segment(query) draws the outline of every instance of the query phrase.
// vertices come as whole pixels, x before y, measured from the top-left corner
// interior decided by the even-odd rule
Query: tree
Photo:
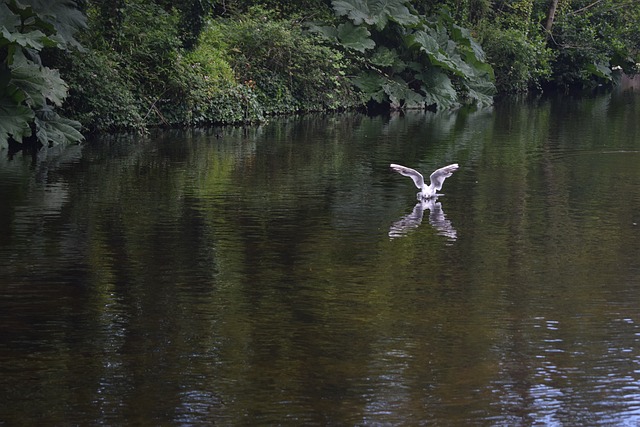
[[[60,107],[68,92],[67,84],[62,80],[58,71],[43,65],[40,53],[43,49],[52,48],[61,49],[82,48],[74,37],[77,30],[85,26],[85,18],[75,7],[75,3],[69,0],[0,0],[0,149],[7,147],[10,140],[17,143],[36,142],[45,145],[82,141],[79,123],[65,118],[57,114],[54,107]]]
[[[550,33],[551,34],[553,23],[558,5],[559,0],[552,0],[550,3],[549,8],[547,13],[547,17],[545,25],[545,30],[549,36]]]

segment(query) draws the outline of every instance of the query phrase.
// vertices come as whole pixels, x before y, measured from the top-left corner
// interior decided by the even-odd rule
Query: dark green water
[[[487,111],[378,117],[343,115],[274,120],[260,128],[164,133],[144,139],[107,139],[32,158],[0,159],[0,425],[331,425],[550,426],[637,425],[640,421],[640,107],[638,95],[620,93],[593,98],[530,102],[504,102]],[[462,168],[446,181],[437,205],[419,221],[410,218],[417,190],[409,179],[389,171],[391,161],[427,172],[456,161]]]

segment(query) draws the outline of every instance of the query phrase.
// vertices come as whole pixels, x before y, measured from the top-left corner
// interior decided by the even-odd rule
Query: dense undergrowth
[[[156,126],[193,126],[260,122],[270,115],[358,108],[453,108],[466,104],[489,105],[496,94],[520,93],[535,90],[564,90],[575,87],[587,88],[615,82],[615,68],[634,74],[640,45],[640,4],[622,5],[614,0],[588,1],[504,0],[420,1],[398,0],[304,0],[295,2],[279,0],[187,0],[177,3],[166,0],[82,0],[75,3],[62,0],[0,0],[2,32],[0,38],[0,146],[32,140],[46,145],[78,140],[80,126],[86,131],[143,130]],[[550,4],[557,8],[550,16]]]

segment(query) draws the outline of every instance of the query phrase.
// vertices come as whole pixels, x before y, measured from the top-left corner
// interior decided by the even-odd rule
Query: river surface
[[[577,426],[635,426],[640,424],[640,96],[636,93],[615,93],[591,97],[501,101],[491,109],[438,113],[415,112],[373,117],[357,114],[318,115],[274,120],[259,127],[164,132],[138,138],[107,136],[79,146],[43,151],[36,157],[0,155],[0,426],[60,425]],[[412,180],[390,171],[388,163],[399,163],[427,172],[456,161],[460,165],[434,203],[418,204]]]

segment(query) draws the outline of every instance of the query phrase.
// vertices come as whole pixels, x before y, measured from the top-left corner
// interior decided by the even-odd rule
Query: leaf
[[[311,23],[307,24],[309,31],[317,34],[324,38],[329,40],[336,41],[338,36],[338,31],[336,27],[330,26],[322,26]]]
[[[36,136],[40,142],[45,146],[72,143],[81,142],[84,138],[80,131],[81,126],[79,122],[59,116],[51,107],[47,106],[38,112],[35,117],[36,131]]]
[[[54,37],[58,47],[65,49],[69,47],[73,47],[82,50],[80,43],[74,38],[74,34],[79,30],[87,27],[87,23],[85,15],[76,8],[73,1],[30,0],[29,0],[21,0],[21,3],[30,5],[37,16],[42,23],[50,26],[55,34]]]
[[[423,96],[411,89],[404,80],[399,77],[395,77],[394,79],[388,79],[386,83],[383,86],[384,91],[388,96],[393,106],[396,108],[404,107],[405,108],[424,108],[424,104],[425,100]]]
[[[403,26],[407,26],[415,24],[419,22],[419,17],[415,15],[404,5],[410,3],[409,0],[372,0],[370,3],[370,7],[374,15],[379,17],[376,25],[379,31],[387,26],[387,20],[393,21]]]
[[[2,28],[2,36],[10,43],[15,43],[19,45],[24,48],[30,48],[39,51],[44,48],[47,36],[39,30],[36,30],[26,33],[17,32],[11,33],[5,28]]]
[[[65,82],[61,79],[58,71],[37,65],[32,61],[28,60],[19,49],[14,56],[14,61],[10,68],[11,76],[8,87],[12,87],[22,92],[25,98],[25,102],[32,107],[41,107],[45,105],[47,99],[56,105],[60,106],[67,94],[68,87]]]
[[[424,52],[429,55],[433,55],[435,53],[439,51],[439,46],[438,42],[435,37],[427,31],[421,30],[417,30],[407,36],[406,43],[408,47],[416,47]]]
[[[452,39],[460,45],[467,46],[477,61],[482,62],[486,61],[486,57],[484,51],[481,46],[473,39],[469,30],[454,24],[451,31]]]
[[[313,24],[309,24],[309,30],[318,34],[326,39],[339,42],[343,46],[346,48],[355,50],[364,53],[366,49],[371,49],[375,47],[375,43],[370,37],[371,34],[365,26],[355,26],[349,22],[345,22],[337,27],[325,26],[320,26]]]
[[[495,87],[490,81],[474,80],[468,80],[463,83],[467,91],[467,96],[471,99],[475,101],[475,103],[481,106],[487,106],[492,105],[493,101],[493,96],[495,93]]]
[[[385,28],[390,20],[404,26],[415,24],[420,20],[405,6],[410,0],[333,0],[332,4],[335,11],[339,16],[346,16],[356,25],[361,25],[364,23],[375,26],[377,30],[381,31]]]
[[[378,74],[373,72],[369,71],[352,78],[352,83],[362,91],[366,98],[369,98],[381,104],[387,97],[383,87],[387,80]]]
[[[376,50],[370,58],[370,62],[375,65],[382,67],[391,67],[399,63],[405,64],[400,61],[398,54],[396,50],[392,50],[386,47],[382,46]]]
[[[6,3],[2,2],[0,5],[0,28],[6,29],[8,33],[15,31],[17,27],[21,24],[20,18],[11,11],[8,7]]]
[[[416,75],[416,78],[424,82],[421,88],[425,93],[425,101],[427,105],[436,105],[437,108],[450,108],[459,105],[457,92],[453,86],[451,79],[444,73],[436,69],[432,69]]]
[[[425,27],[425,29],[416,31],[409,36],[408,43],[411,46],[417,46],[420,50],[426,54],[432,64],[445,69],[461,77],[465,77],[470,71],[469,67],[462,58],[456,51],[456,43],[447,38],[445,29],[438,30],[431,28]]]
[[[371,34],[365,27],[359,26],[357,27],[348,22],[338,26],[337,31],[337,36],[342,45],[348,48],[361,52],[375,47],[375,42],[369,37]]]
[[[371,71],[362,74],[351,80],[364,94],[367,97],[378,103],[382,103],[386,101],[390,102],[394,108],[399,108],[403,107],[410,108],[423,108],[425,99],[422,95],[412,90],[404,80],[398,76],[391,78],[385,76]]]
[[[333,0],[332,3],[334,10],[338,16],[346,16],[357,25],[361,25],[363,22],[372,23],[367,21],[371,19],[368,5],[366,0]]]
[[[601,63],[592,63],[585,68],[594,75],[609,81],[612,79],[612,73],[610,67]]]
[[[61,106],[68,93],[68,86],[60,76],[58,69],[51,69],[47,67],[41,67],[41,72],[45,82],[45,89],[44,94],[46,98],[57,106]]]
[[[8,147],[8,138],[11,137],[18,142],[22,142],[22,139],[31,135],[31,129],[29,124],[34,117],[33,111],[24,105],[15,104],[0,94],[0,149]]]

